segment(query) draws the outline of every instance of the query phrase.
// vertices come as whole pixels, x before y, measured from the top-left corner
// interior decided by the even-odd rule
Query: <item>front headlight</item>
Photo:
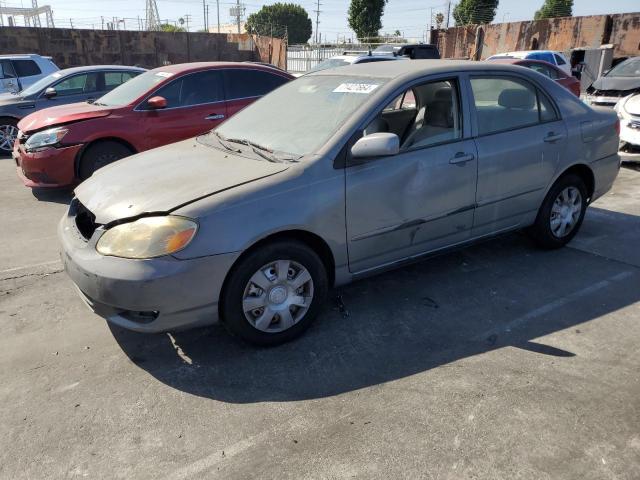
[[[38,132],[29,137],[25,143],[25,147],[29,150],[35,150],[54,145],[60,142],[64,136],[68,133],[68,129],[62,127],[58,127]]]
[[[152,217],[145,217],[129,223],[118,225],[106,231],[100,238],[96,246],[97,251],[104,255],[135,259],[144,259],[168,255],[179,251],[186,247],[195,236],[198,226],[195,221],[180,216],[156,216]]]

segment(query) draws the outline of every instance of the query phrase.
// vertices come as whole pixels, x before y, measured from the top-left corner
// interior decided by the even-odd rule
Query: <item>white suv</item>
[[[45,57],[35,54],[19,54],[15,55],[0,55],[0,93],[9,92],[17,92],[22,90],[39,80],[60,69],[53,62],[51,57]]]

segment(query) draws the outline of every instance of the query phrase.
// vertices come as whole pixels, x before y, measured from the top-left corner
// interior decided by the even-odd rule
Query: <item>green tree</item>
[[[259,11],[249,16],[246,23],[246,28],[249,33],[254,33],[259,35],[283,37],[286,31],[289,43],[294,44],[306,43],[312,35],[312,23],[306,10],[302,7],[298,5],[290,3],[275,3],[275,4],[263,6]]]
[[[382,26],[381,20],[387,0],[352,0],[348,12],[348,20],[350,28],[356,33],[357,38],[361,40],[366,39],[370,39],[378,36],[378,33]]]
[[[547,18],[564,17],[572,16],[573,0],[546,0],[540,10],[535,12],[534,19],[538,20]]]
[[[453,14],[457,26],[476,24],[488,24],[494,19],[498,5],[498,0],[461,0],[454,9]]]
[[[186,32],[185,28],[174,25],[172,24],[166,23],[160,25],[160,31],[167,32]]]

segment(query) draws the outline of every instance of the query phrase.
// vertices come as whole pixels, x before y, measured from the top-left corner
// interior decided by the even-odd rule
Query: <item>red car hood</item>
[[[70,123],[89,119],[108,116],[114,108],[112,107],[98,106],[84,102],[48,108],[35,112],[27,116],[18,123],[18,128],[24,132],[29,132],[42,129],[51,126]]]

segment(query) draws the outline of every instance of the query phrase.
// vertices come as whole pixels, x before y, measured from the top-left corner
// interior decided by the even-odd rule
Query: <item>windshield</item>
[[[154,87],[168,78],[173,76],[173,73],[165,72],[156,70],[143,73],[117,87],[108,93],[98,99],[95,103],[96,105],[113,106],[122,106],[131,104]]]
[[[352,64],[348,61],[343,59],[337,58],[333,58],[324,61],[320,63],[315,67],[309,70],[307,73],[311,73],[331,68],[339,67],[348,65]]]
[[[27,96],[35,94],[46,88],[52,84],[56,81],[64,77],[64,74],[60,72],[55,72],[49,75],[48,75],[18,93],[22,96]]]
[[[628,59],[622,62],[612,69],[606,76],[629,77],[640,76],[640,57],[636,57],[634,58]]]
[[[385,83],[387,79],[355,77],[334,75],[305,76],[286,84],[247,107],[232,117],[214,131],[225,139],[241,139],[266,148],[273,152],[280,152],[299,157],[313,152],[326,143],[339,127],[362,105],[367,101],[377,88]],[[207,143],[216,141],[216,136],[208,135]]]

